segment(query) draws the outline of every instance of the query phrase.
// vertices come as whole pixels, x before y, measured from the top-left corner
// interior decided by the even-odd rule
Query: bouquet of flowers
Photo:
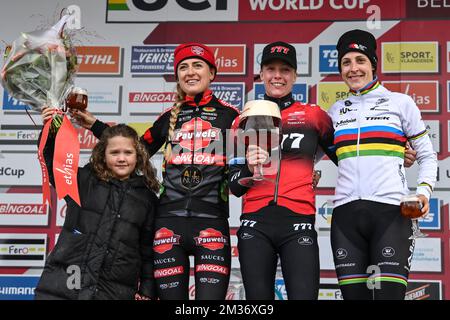
[[[14,41],[6,53],[6,59],[1,72],[1,83],[11,96],[30,106],[34,110],[40,112],[43,105],[60,108],[65,98],[73,85],[73,80],[77,67],[77,59],[75,50],[69,35],[64,29],[70,15],[65,15],[53,26],[47,30],[39,30],[22,34],[19,38]],[[57,114],[52,121],[51,130],[55,133],[61,124],[62,116]]]
[[[6,54],[6,60],[1,71],[1,83],[11,96],[31,106],[33,110],[40,112],[43,105],[60,108],[52,120],[44,124],[38,150],[38,157],[42,171],[43,204],[50,203],[50,197],[49,176],[43,153],[49,133],[55,138],[55,143],[53,161],[53,174],[57,195],[60,200],[67,195],[71,196],[74,201],[80,204],[77,182],[77,176],[79,152],[79,144],[77,132],[61,109],[64,105],[64,101],[73,86],[73,79],[77,69],[77,57],[69,34],[64,31],[67,21],[72,17],[66,14],[53,26],[49,29],[24,33],[12,43],[9,50]]]

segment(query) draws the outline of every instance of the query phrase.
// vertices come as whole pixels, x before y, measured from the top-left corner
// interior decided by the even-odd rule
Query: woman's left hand
[[[417,196],[419,199],[422,205],[422,210],[421,208],[422,216],[420,217],[423,217],[427,215],[429,211],[429,202],[426,196],[419,194],[417,194]]]

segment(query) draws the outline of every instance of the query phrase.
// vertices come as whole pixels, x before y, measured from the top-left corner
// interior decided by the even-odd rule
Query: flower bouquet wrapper
[[[43,105],[60,109],[73,86],[73,81],[77,68],[77,57],[69,35],[64,32],[65,26],[71,15],[64,15],[57,23],[47,30],[40,30],[24,33],[13,42],[5,56],[5,61],[1,71],[1,82],[6,91],[14,98],[28,105],[35,111],[40,112]],[[80,205],[77,182],[77,176],[79,153],[79,142],[77,133],[70,121],[59,109],[52,119],[44,125],[38,152],[38,158],[41,165],[43,184],[43,204],[50,204],[50,193],[48,171],[46,167],[43,155],[43,150],[49,136],[55,139],[55,149],[53,163],[53,171],[58,199],[64,198],[67,194]],[[71,159],[66,159],[70,153]]]

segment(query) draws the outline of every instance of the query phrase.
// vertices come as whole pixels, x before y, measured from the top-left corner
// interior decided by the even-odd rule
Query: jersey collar
[[[374,79],[365,86],[359,90],[353,90],[351,89],[349,90],[351,94],[359,96],[360,95],[364,95],[374,90],[380,86],[380,82],[379,82],[377,77],[374,78]]]
[[[281,110],[282,110],[292,105],[295,101],[292,96],[292,93],[290,93],[284,97],[278,98],[271,97],[266,94],[264,95],[264,99],[267,100],[277,103],[277,104]]]
[[[208,104],[211,100],[213,96],[213,95],[212,91],[208,89],[208,90],[205,91],[200,93],[193,97],[191,96],[186,96],[186,104],[191,106],[195,106],[204,105]]]

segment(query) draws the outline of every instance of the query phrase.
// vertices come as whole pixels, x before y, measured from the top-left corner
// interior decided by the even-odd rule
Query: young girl
[[[148,155],[141,144],[136,131],[123,123],[106,129],[98,143],[93,150],[89,164],[78,170],[78,180],[81,208],[70,197],[66,197],[67,211],[65,222],[56,245],[48,257],[42,275],[35,291],[35,299],[135,299],[155,297],[152,244],[153,239],[154,211],[158,200],[155,193],[160,187],[150,164]],[[52,163],[54,148],[54,138],[50,137],[43,152],[52,184],[54,184],[52,173]],[[45,108],[43,112],[44,123],[50,119],[54,109]]]

